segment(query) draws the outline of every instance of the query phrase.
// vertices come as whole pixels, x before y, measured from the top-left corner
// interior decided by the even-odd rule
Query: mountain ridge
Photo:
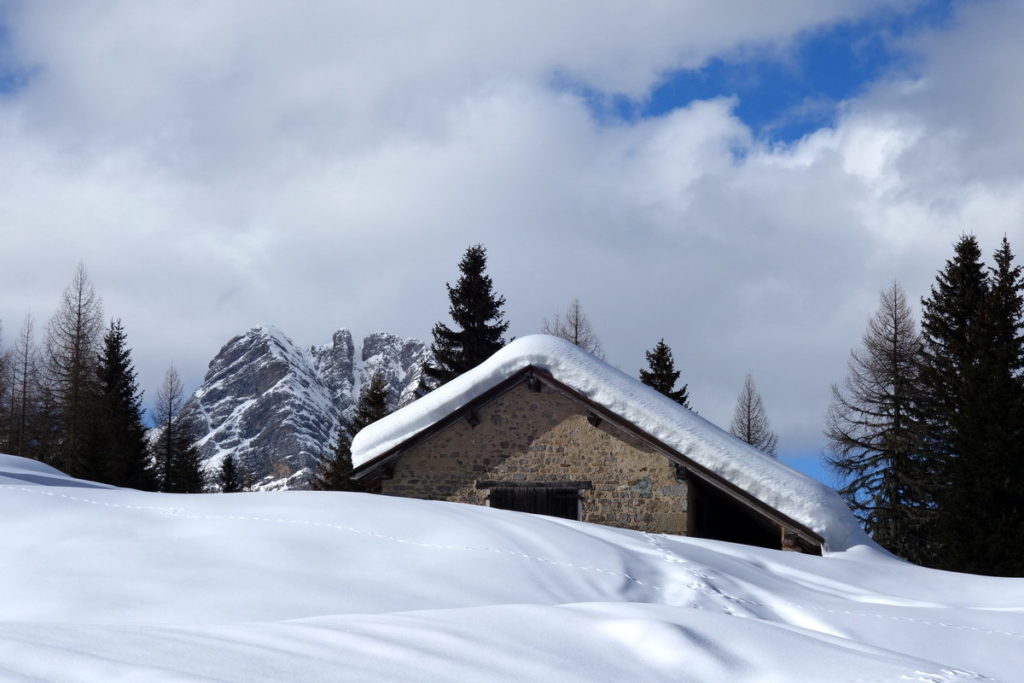
[[[388,404],[391,409],[412,401],[428,351],[423,341],[378,331],[365,336],[357,348],[350,330],[342,328],[333,333],[329,343],[302,348],[273,325],[262,324],[228,340],[210,362],[204,380],[183,406],[180,415],[195,431],[204,473],[214,481],[224,458],[230,454],[249,474],[254,490],[307,489],[322,459],[331,455],[339,427],[352,416],[360,389],[376,371],[381,373],[389,387]]]

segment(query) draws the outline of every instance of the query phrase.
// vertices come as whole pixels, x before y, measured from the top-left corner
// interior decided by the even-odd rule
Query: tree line
[[[28,315],[13,345],[0,353],[0,451],[46,462],[73,477],[143,490],[173,492],[199,492],[206,488],[193,428],[180,417],[184,391],[175,368],[169,368],[157,394],[153,440],[144,422],[143,394],[139,387],[124,326],[118,318],[104,322],[103,304],[80,263],[37,344],[34,320]],[[241,489],[242,476],[234,462],[225,462],[225,467],[235,473],[237,481],[210,482],[222,490]]]
[[[1005,236],[987,267],[975,236],[962,236],[921,305],[921,321],[918,327],[900,284],[894,283],[881,293],[878,310],[868,324],[860,347],[851,352],[846,381],[833,389],[827,421],[828,463],[841,479],[840,492],[875,540],[892,552],[917,563],[950,570],[999,575],[1024,575],[1024,309],[1024,278]]]
[[[103,306],[83,266],[79,265],[46,329],[41,345],[35,343],[33,318],[27,317],[15,344],[0,355],[0,450],[46,462],[74,477],[138,489],[170,492],[237,491],[247,487],[249,476],[232,456],[225,457],[215,481],[207,481],[202,470],[195,429],[181,417],[185,391],[175,367],[168,368],[152,409],[153,431],[146,429],[142,396],[123,324],[114,318],[104,327]],[[504,318],[505,298],[496,294],[486,268],[486,250],[481,244],[469,247],[458,264],[460,276],[455,285],[446,285],[453,325],[437,322],[432,331],[432,361],[423,367],[419,395],[430,391],[483,362],[504,345],[509,324]],[[351,478],[351,439],[359,430],[387,414],[387,384],[378,373],[362,388],[353,418],[341,424],[330,455],[323,460],[312,487],[327,490],[358,490]],[[730,431],[774,458],[776,437],[769,428],[761,398],[748,374]],[[680,375],[669,346],[662,339],[646,354],[648,368],[640,371],[640,380],[687,408],[691,408],[687,385],[677,383]],[[573,343],[601,358],[601,344],[578,300],[574,298],[564,315],[556,314],[552,322],[544,321],[543,330]]]
[[[846,382],[833,387],[826,428],[827,462],[840,478],[839,490],[873,538],[894,553],[920,564],[975,573],[1024,575],[1024,276],[1005,237],[986,267],[976,237],[963,236],[922,303],[919,328],[898,282],[881,293],[878,311],[869,322],[860,347],[851,352]],[[137,489],[181,492],[243,490],[248,479],[240,464],[226,457],[216,482],[204,481],[194,431],[180,416],[184,393],[177,371],[169,367],[155,400],[153,432],[143,422],[143,400],[121,320],[104,321],[103,308],[83,265],[79,265],[37,344],[34,320],[28,315],[13,344],[0,353],[0,451],[41,460],[73,476]],[[446,285],[452,326],[439,321],[432,330],[432,361],[422,369],[421,395],[482,363],[506,343],[505,299],[494,291],[484,246],[474,244],[463,253],[456,285]],[[386,382],[377,374],[362,389],[353,419],[343,426],[317,477],[315,488],[353,490],[350,440],[359,430],[388,413]],[[762,398],[748,372],[729,431],[772,457],[777,451],[777,435],[770,429]],[[680,381],[671,349],[662,338],[646,354],[647,365],[638,379],[691,410],[688,386]],[[544,329],[600,357],[601,345],[577,298],[565,312],[544,323]]]

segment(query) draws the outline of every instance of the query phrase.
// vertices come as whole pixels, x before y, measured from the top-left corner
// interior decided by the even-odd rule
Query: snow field
[[[738,681],[914,681],[1021,680],[1024,669],[1024,580],[976,577],[916,568],[866,545],[820,558],[705,540],[647,534],[480,507],[357,494],[293,492],[187,496],[105,488],[65,477],[44,464],[0,455],[0,678],[7,680],[418,680]]]

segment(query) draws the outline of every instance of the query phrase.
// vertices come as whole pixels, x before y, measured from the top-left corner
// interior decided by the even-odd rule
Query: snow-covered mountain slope
[[[20,458],[0,455],[0,678],[5,680],[474,681],[928,681],[1019,681],[1024,670],[1024,579],[995,579],[916,568],[864,545],[820,558],[699,539],[648,534],[482,507],[360,494],[296,491],[253,494],[174,495],[92,487]]]
[[[386,333],[375,333],[365,337],[357,355],[350,331],[343,329],[335,333],[330,344],[311,347],[310,352],[314,369],[327,385],[332,400],[346,411],[350,410],[358,398],[360,388],[369,382],[374,373],[380,372],[389,388],[389,406],[404,405],[412,400],[421,375],[422,366],[429,356],[423,342],[417,339],[407,339]]]
[[[213,477],[229,452],[250,472],[258,489],[305,489],[321,458],[331,451],[341,420],[350,416],[358,397],[359,388],[378,370],[389,383],[392,407],[412,398],[427,351],[421,341],[383,333],[369,334],[357,350],[349,330],[335,332],[331,344],[302,350],[285,335],[271,326],[258,326],[230,340],[211,362],[203,383],[183,407],[182,414],[196,428],[205,469]]]

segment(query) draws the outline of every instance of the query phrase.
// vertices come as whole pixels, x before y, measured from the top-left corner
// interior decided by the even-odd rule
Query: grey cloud
[[[924,292],[960,230],[973,228],[988,246],[1005,230],[1021,235],[1020,142],[1002,139],[1024,105],[1006,86],[1020,72],[1013,6],[996,3],[966,13],[950,32],[915,38],[921,78],[898,75],[845,105],[838,125],[788,147],[765,147],[731,114],[731,100],[700,101],[659,119],[610,125],[596,123],[579,97],[549,88],[551,73],[565,70],[596,88],[642,96],[666,70],[753,45],[783,47],[797,32],[882,5],[835,1],[723,7],[722,3],[567,3],[463,4],[445,12],[421,3],[387,5],[202,3],[22,3],[8,14],[21,58],[40,69],[30,86],[0,103],[0,220],[6,232],[0,266],[10,284],[0,292],[0,317],[11,340],[26,308],[45,321],[79,258],[85,261],[110,314],[122,317],[150,395],[171,361],[193,385],[223,341],[257,323],[274,323],[302,345],[324,342],[339,325],[423,337],[448,308],[442,283],[456,279],[455,263],[468,243],[485,242],[496,287],[506,296],[513,334],[527,334],[578,295],[612,362],[632,373],[660,336],[673,346],[701,414],[726,425],[747,369],[753,372],[785,451],[817,450],[829,384],[842,378],[847,350],[858,341],[881,288],[899,276],[911,297]],[[968,82],[985,112],[960,96],[953,81]]]

